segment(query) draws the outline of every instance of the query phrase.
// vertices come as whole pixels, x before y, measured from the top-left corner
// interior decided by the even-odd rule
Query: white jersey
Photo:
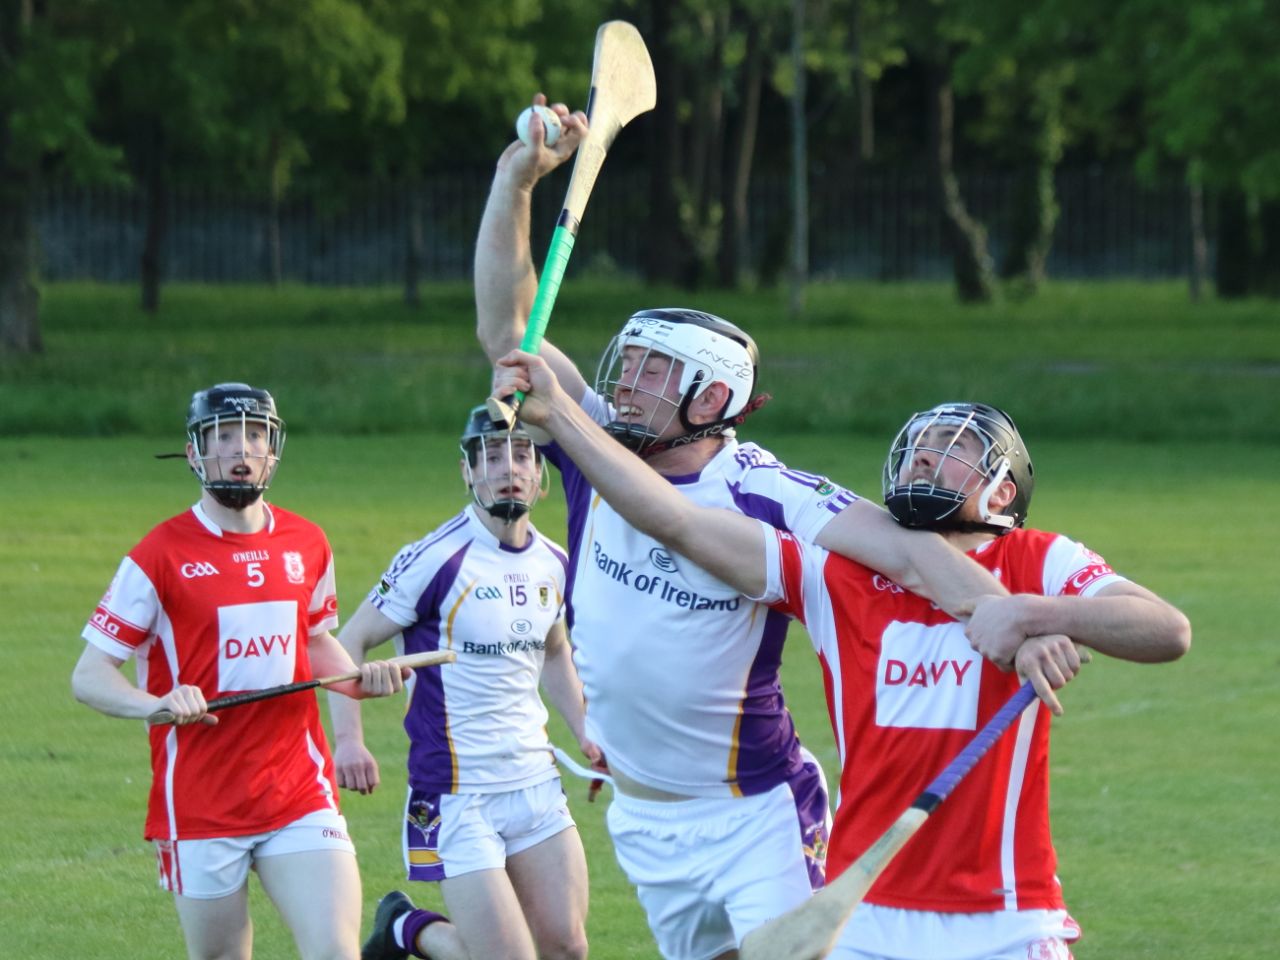
[[[553,444],[546,455],[561,470],[568,503],[571,563],[570,616],[576,663],[587,701],[586,734],[602,747],[611,767],[641,784],[675,793],[705,797],[757,794],[771,789],[801,769],[800,745],[783,698],[778,674],[789,618],[745,597],[690,561],[634,529],[597,495],[567,456]],[[698,504],[731,509],[810,539],[856,497],[821,477],[788,469],[761,447],[730,439],[697,475],[666,478]],[[608,411],[598,395],[588,391],[583,405],[599,423],[608,421]]]
[[[404,653],[452,649],[458,657],[454,665],[415,673],[404,725],[410,739],[409,782],[413,788],[431,793],[492,792],[520,789],[557,776],[545,725],[549,716],[538,693],[547,633],[560,618],[564,603],[567,558],[562,549],[531,528],[525,548],[502,545],[468,507],[428,536],[403,548],[367,599],[384,615],[404,628],[398,645]]]

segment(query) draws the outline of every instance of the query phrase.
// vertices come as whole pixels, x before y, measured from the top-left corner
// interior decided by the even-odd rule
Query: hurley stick
[[[207,711],[212,712],[248,703],[260,701],[353,679],[358,679],[361,675],[359,669],[341,674],[218,697],[207,702]],[[400,667],[416,668],[452,662],[456,661],[456,654],[449,650],[437,650],[391,658],[389,662]],[[153,726],[173,723],[174,716],[168,709],[160,709],[149,715],[146,721]]]
[[[635,27],[623,21],[609,21],[600,26],[596,35],[590,91],[587,105],[588,131],[578,148],[563,208],[558,218],[520,349],[533,354],[539,350],[576,238],[580,220],[610,146],[627,123],[656,106],[656,77],[645,43]],[[509,402],[492,398],[486,400],[490,418],[498,428],[512,429],[524,394],[517,392]]]

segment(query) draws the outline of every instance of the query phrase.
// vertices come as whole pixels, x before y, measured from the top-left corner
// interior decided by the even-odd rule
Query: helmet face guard
[[[614,405],[614,418],[604,429],[635,452],[651,451],[721,433],[732,435],[732,428],[747,410],[757,375],[758,351],[752,339],[734,325],[714,315],[682,308],[657,308],[636,312],[612,340],[601,359],[594,390]],[[691,405],[715,381],[727,385],[729,397],[712,422],[695,424],[687,417]],[[617,400],[619,387],[632,396],[649,396],[651,411],[640,420],[625,415]],[[670,361],[664,381],[644,387],[636,382],[653,358]],[[684,433],[659,444],[662,437],[678,419]]]
[[[507,523],[512,523],[528,513],[533,506],[549,490],[549,475],[544,468],[543,459],[528,433],[518,424],[510,431],[494,426],[485,406],[481,404],[470,411],[459,445],[464,461],[467,487],[475,504],[490,515]],[[518,464],[526,454],[532,457],[536,479],[522,495],[517,492],[512,481],[519,475]]]
[[[223,383],[195,393],[189,406],[186,425],[187,434],[192,450],[192,468],[204,487],[221,505],[239,511],[256,502],[269,487],[280,462],[286,435],[285,423],[278,417],[274,400],[269,392],[241,383]],[[218,438],[229,430],[239,439],[238,449],[230,456],[217,449]],[[254,424],[261,426],[267,432],[264,453],[252,449],[248,438]]]
[[[903,526],[926,529],[1006,532],[1025,523],[1034,483],[1032,464],[1014,422],[1001,410],[984,404],[950,403],[913,415],[897,436],[886,459],[883,476],[884,501],[891,514]],[[1017,489],[1012,501],[998,513],[991,513],[990,498],[1006,479],[1012,481]],[[978,520],[960,519],[961,508],[973,495],[977,497]],[[972,442],[961,440],[967,436],[978,443]]]

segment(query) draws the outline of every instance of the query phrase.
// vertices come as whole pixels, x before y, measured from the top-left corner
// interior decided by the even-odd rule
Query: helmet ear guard
[[[203,487],[221,504],[231,509],[242,509],[257,501],[269,487],[281,459],[286,433],[284,421],[278,416],[274,399],[268,391],[237,382],[226,382],[194,393],[189,405],[186,421],[186,432],[193,452],[192,467]],[[266,424],[268,436],[265,468],[259,480],[252,481],[222,476],[220,466],[215,477],[211,468],[218,465],[219,457],[210,451],[208,441],[211,429],[216,434],[220,428],[228,423],[237,425],[242,433],[250,422]]]
[[[486,405],[479,405],[470,411],[459,442],[465,467],[467,487],[476,506],[506,523],[511,523],[526,515],[539,498],[549,491],[549,475],[544,468],[542,454],[536,447],[530,434],[518,423],[511,431],[495,425],[490,416]],[[506,456],[507,478],[513,477],[515,471],[514,442],[526,442],[533,453],[538,471],[538,485],[532,489],[527,498],[499,497],[488,474],[488,460],[486,453],[491,444],[503,444]],[[489,503],[483,502],[479,489],[484,485],[492,495]]]
[[[913,415],[894,440],[884,466],[883,487],[885,505],[901,525],[936,530],[973,530],[1002,533],[1025,524],[1034,484],[1034,468],[1014,422],[1005,412],[989,405],[972,403],[948,403]],[[966,431],[981,441],[984,450],[976,463],[967,460],[956,451],[957,441]],[[952,486],[942,483],[942,465],[949,460],[966,465],[970,471],[961,483]],[[906,477],[918,453],[925,452],[937,461],[930,477]],[[1012,500],[997,513],[991,511],[991,499],[1005,481],[1013,483],[1015,490]],[[950,429],[950,438],[945,445],[924,446],[920,444],[935,427]],[[978,521],[959,520],[960,509],[970,497],[977,497]]]
[[[623,376],[623,358],[628,347],[643,351],[640,367],[652,356],[660,356],[673,362],[662,394],[679,364],[678,401],[670,416],[659,424],[657,410],[651,412],[645,424],[618,417],[604,428],[626,446],[638,452],[651,452],[729,431],[758,406],[751,403],[758,370],[758,350],[753,340],[737,326],[712,314],[685,308],[654,308],[635,312],[605,351],[597,373],[595,392],[612,401],[619,386],[657,396],[649,391],[639,391]],[[712,421],[694,424],[688,417],[692,403],[717,381],[724,384],[729,392],[725,402]],[[677,416],[686,434],[659,443],[659,438]]]

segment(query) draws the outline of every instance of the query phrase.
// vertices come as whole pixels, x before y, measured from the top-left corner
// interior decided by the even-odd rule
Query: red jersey
[[[971,649],[962,625],[928,602],[866,567],[767,527],[769,587],[764,599],[805,623],[822,665],[828,704],[842,764],[839,800],[828,855],[828,880],[856,861],[1020,686],[1016,673],[1003,673]],[[1063,908],[1049,821],[1049,712],[1038,700],[987,754],[888,867],[865,898],[867,902],[900,909],[966,913]],[[1063,536],[1018,528],[969,553],[1014,593],[1090,595],[1120,579],[1102,558]]]
[[[267,507],[268,525],[255,535],[223,531],[197,506],[157,526],[127,555],[82,636],[115,658],[137,657],[138,686],[160,697],[181,683],[199,686],[207,698],[312,679],[310,660],[302,648],[311,637],[338,625],[332,553],[323,531],[313,523],[277,507]],[[309,691],[220,711],[218,725],[156,726],[149,731],[153,775],[145,833],[148,839],[193,839],[267,832],[318,809],[337,808],[336,779],[314,692]]]

